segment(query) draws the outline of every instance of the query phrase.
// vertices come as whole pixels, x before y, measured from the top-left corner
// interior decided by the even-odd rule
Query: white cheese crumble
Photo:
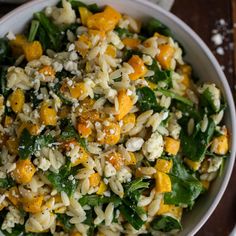
[[[141,149],[144,142],[144,140],[142,138],[138,137],[133,137],[129,139],[126,143],[126,147],[127,151],[129,151],[133,152],[137,151]]]
[[[151,135],[151,136],[144,144],[142,149],[144,154],[149,161],[153,161],[161,156],[163,152],[164,147],[164,143],[162,135],[161,135],[157,132],[156,132]]]

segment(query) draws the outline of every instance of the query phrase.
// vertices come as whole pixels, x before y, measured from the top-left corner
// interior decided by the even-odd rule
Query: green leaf
[[[1,94],[6,97],[9,93],[9,89],[7,88],[7,84],[6,79],[7,71],[8,67],[6,66],[0,66],[0,94]]]
[[[40,22],[40,26],[42,26],[43,30],[40,31],[41,36],[39,39],[42,44],[46,46],[47,49],[52,49],[56,51],[60,51],[62,47],[63,43],[63,39],[64,37],[60,29],[42,12],[38,12],[34,14],[34,17]],[[48,42],[46,41],[45,43],[45,40],[48,40],[48,37],[50,41]]]
[[[120,198],[118,196],[114,195],[113,195],[110,197],[101,196],[97,195],[86,195],[79,199],[79,204],[80,202],[81,206],[89,205],[90,206],[97,206],[103,204],[107,204],[111,202],[113,202],[115,206],[119,206],[122,202]]]
[[[0,38],[0,63],[1,67],[3,65],[12,65],[14,61],[14,59],[11,54],[11,51],[8,40],[4,38]]]
[[[166,232],[168,232],[172,230],[181,230],[182,228],[182,227],[179,221],[172,217],[168,216],[157,216],[151,223],[151,228],[157,231]]]
[[[125,219],[129,223],[137,230],[138,230],[142,227],[145,222],[143,221],[135,210],[136,209],[131,208],[129,205],[129,203],[124,203],[124,200],[123,203],[119,208],[119,209],[121,213]]]
[[[93,13],[99,12],[100,10],[100,9],[97,4],[93,3],[95,4],[90,4],[88,5],[83,2],[76,0],[68,0],[68,3],[69,1],[73,9],[78,9],[80,7],[85,7]],[[61,7],[61,4],[60,5]]]
[[[161,34],[161,35],[173,37],[172,36],[171,30],[168,27],[158,20],[156,19],[150,19],[146,25],[144,25],[142,30],[148,37],[152,37],[156,32]]]
[[[86,142],[84,138],[81,138],[79,134],[70,122],[67,119],[66,124],[64,127],[61,127],[63,131],[62,130],[61,136],[60,134],[62,140],[75,139],[80,143],[82,147],[87,148],[86,146]]]
[[[29,32],[28,41],[30,42],[34,41],[36,35],[40,24],[38,20],[32,20],[31,23],[30,31]]]
[[[50,135],[46,135],[32,136],[27,129],[24,129],[21,134],[19,141],[19,146],[18,151],[19,149],[19,155],[21,159],[25,159],[29,157],[31,155],[40,150],[44,147],[46,147],[55,142],[54,138]]]
[[[160,112],[162,109],[158,104],[157,102],[155,93],[148,87],[140,87],[142,88],[138,88],[136,91],[137,94],[139,99],[138,100],[138,105],[141,111],[143,112],[149,110],[154,110],[156,112]]]
[[[189,117],[193,118],[194,120],[199,122],[202,118],[202,115],[195,107],[187,105],[187,104],[180,102],[176,101],[175,105],[178,111],[179,109],[182,112],[183,116],[187,117],[189,120]],[[186,121],[185,122],[186,124]]]
[[[6,189],[11,187],[15,185],[15,183],[12,178],[8,177],[4,178],[0,178],[0,188]]]
[[[208,122],[208,126],[205,132],[202,132],[201,129],[197,128],[199,126],[196,126],[195,131],[192,136],[189,136],[186,129],[181,129],[180,137],[182,150],[183,155],[186,156],[193,161],[200,161],[204,159],[206,151],[213,136],[215,129],[215,124],[213,120],[209,118]]]
[[[219,109],[215,106],[214,99],[213,95],[212,94],[209,89],[208,87],[207,89],[205,89],[203,93],[200,96],[200,102],[201,106],[203,106],[207,108],[208,112],[208,113],[213,114],[219,111]]]
[[[71,231],[74,227],[74,225],[73,225],[69,222],[71,218],[72,217],[67,216],[69,215],[63,214],[57,214],[57,221],[58,219],[61,224],[62,222],[63,227],[67,233],[68,232]]]
[[[160,82],[164,82],[166,83],[166,87],[168,88],[172,87],[172,71],[170,70],[161,70],[158,65],[156,60],[153,60],[153,61],[152,65],[148,67],[150,71],[153,71],[154,73],[154,75],[150,77],[147,77],[146,79],[153,83],[158,84]]]
[[[172,191],[164,194],[164,200],[165,204],[171,204],[175,205],[184,204],[191,206],[193,205],[195,200],[201,193],[203,189],[202,186],[201,182],[195,177],[188,172],[186,168],[181,161],[176,158],[173,158],[173,167],[170,174],[169,174],[171,181],[172,187]]]
[[[144,183],[143,178],[140,178],[136,179],[132,181],[127,184],[126,183],[125,189],[125,191],[128,195],[129,194],[135,191],[143,189],[141,190],[143,190],[149,187],[149,182],[145,182]]]
[[[74,175],[73,171],[71,169],[70,165],[65,165],[63,168],[62,166],[58,173],[55,173],[51,171],[48,172],[47,177],[49,181],[50,181],[54,188],[56,188],[58,192],[60,192],[64,191],[70,198],[77,188],[78,182],[77,180],[73,178],[72,180],[67,178],[71,175]]]
[[[131,32],[127,29],[118,27],[113,30],[117,33],[120,38],[124,38],[129,37],[127,38],[132,38],[134,37],[134,33]],[[146,39],[147,38],[141,35],[138,35],[138,38],[142,41]]]
[[[173,92],[172,91],[159,88],[158,87],[157,91],[168,97],[171,97],[173,99],[183,103],[189,106],[193,106],[193,102],[188,99]]]
[[[134,55],[138,55],[136,56],[142,57],[143,53],[137,50],[133,50],[127,49],[125,48],[123,52],[122,59],[125,63],[126,62]]]

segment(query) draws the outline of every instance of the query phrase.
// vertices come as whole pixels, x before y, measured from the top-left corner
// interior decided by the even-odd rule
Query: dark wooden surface
[[[184,21],[199,34],[213,52],[221,65],[224,67],[224,71],[231,87],[233,92],[235,87],[236,81],[235,70],[234,66],[235,62],[234,57],[235,51],[233,48],[228,46],[234,42],[233,37],[233,27],[236,22],[236,2],[234,2],[235,10],[233,12],[232,2],[229,0],[176,0],[171,11]],[[234,166],[234,170],[230,182],[222,199],[213,214],[207,222],[197,234],[197,236],[228,236],[236,223],[236,188],[234,185],[234,181],[236,181],[236,170]],[[225,52],[223,56],[216,53],[216,46],[211,42],[212,30],[216,29],[220,19],[224,19],[226,23],[226,27],[222,30],[225,36],[223,47]],[[0,3],[0,17],[16,7],[12,5]]]

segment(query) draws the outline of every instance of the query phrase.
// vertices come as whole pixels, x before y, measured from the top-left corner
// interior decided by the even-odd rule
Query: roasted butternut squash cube
[[[9,98],[10,105],[12,109],[15,113],[18,113],[22,111],[24,103],[25,103],[25,96],[23,90],[19,88],[12,92],[12,93]]]
[[[23,208],[26,212],[35,213],[41,212],[41,211],[43,200],[44,199],[43,196],[33,196],[35,197],[28,199],[30,198],[24,198],[22,199],[23,207]]]
[[[161,172],[168,173],[171,171],[173,164],[172,160],[157,159],[155,166],[155,168],[156,170]]]
[[[144,76],[147,72],[147,68],[144,63],[142,59],[137,55],[133,55],[129,60],[128,63],[133,67],[134,71],[133,73],[129,74],[130,79],[132,80],[136,80]]]
[[[211,147],[212,147],[213,152],[219,155],[224,155],[228,152],[229,148],[229,143],[227,135],[222,135],[213,139]]]
[[[115,168],[116,170],[120,170],[124,163],[124,162],[123,158],[119,152],[114,152],[116,151],[112,152],[108,155],[106,156],[106,160],[112,164]]]
[[[167,174],[163,172],[157,171],[155,175],[156,187],[156,192],[159,193],[171,192],[172,190],[172,186],[170,178]]]
[[[114,122],[109,122],[110,124],[106,126],[103,126],[102,130],[103,136],[98,140],[101,144],[105,144],[114,145],[118,143],[120,139],[120,135],[121,129],[118,123]]]
[[[178,153],[180,146],[180,141],[178,140],[176,140],[170,137],[165,137],[164,140],[165,141],[164,148],[167,153],[172,155],[176,155]]]
[[[116,116],[117,120],[120,120],[124,118],[130,111],[133,105],[132,99],[131,98],[128,94],[127,96],[127,91],[125,90],[120,90],[118,93],[117,99],[118,98],[119,107],[118,114]]]
[[[90,186],[93,187],[97,187],[99,184],[101,180],[101,176],[97,173],[94,173],[90,175],[89,178]]]
[[[163,68],[164,69],[170,69],[171,65],[171,62],[174,56],[175,51],[174,47],[170,46],[172,45],[164,44],[159,46],[160,52],[156,57],[157,60]]]
[[[16,167],[14,171],[13,172],[14,179],[15,179],[17,183],[21,184],[25,184],[30,182],[33,176],[36,171],[36,169],[32,162],[28,159],[24,160],[18,160],[16,163]]]

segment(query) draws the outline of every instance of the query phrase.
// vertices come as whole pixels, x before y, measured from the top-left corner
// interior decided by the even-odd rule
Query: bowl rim
[[[172,13],[165,10],[156,4],[155,3],[142,0],[132,0],[135,4],[135,2],[141,5],[146,6],[160,12],[184,30],[185,34],[190,35],[196,42],[200,47],[207,58],[210,60],[218,75],[225,91],[225,96],[227,99],[229,109],[231,126],[232,126],[231,137],[231,151],[230,156],[228,162],[227,170],[223,178],[219,191],[215,196],[213,201],[212,201],[210,206],[201,219],[192,229],[188,234],[190,236],[195,235],[206,222],[212,214],[216,208],[220,201],[225,191],[231,176],[234,167],[236,148],[236,122],[232,122],[236,119],[235,105],[231,90],[228,82],[224,73],[217,60],[211,51],[206,44],[195,31],[182,20]],[[29,2],[28,2],[21,5],[7,14],[0,18],[0,25],[1,25],[19,12],[25,11],[23,9],[28,9],[36,3],[38,4],[47,0],[34,0]],[[93,1],[96,2],[96,0]]]

